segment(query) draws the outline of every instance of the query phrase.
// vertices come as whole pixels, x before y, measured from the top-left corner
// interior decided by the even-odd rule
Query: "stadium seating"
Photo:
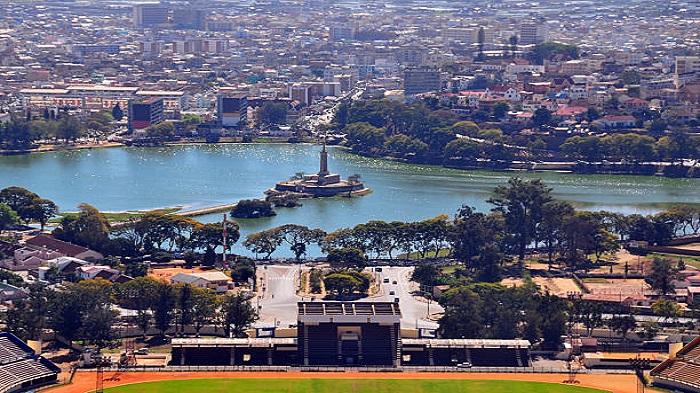
[[[692,341],[677,353],[676,357],[665,361],[651,371],[651,375],[654,379],[653,383],[654,385],[678,391],[682,391],[695,393],[700,392],[700,336]]]
[[[60,369],[49,361],[35,354],[33,350],[15,336],[9,333],[0,333],[0,393],[19,392],[32,389],[36,387],[56,382]]]

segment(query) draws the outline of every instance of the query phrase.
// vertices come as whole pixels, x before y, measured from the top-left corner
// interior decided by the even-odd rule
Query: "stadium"
[[[171,365],[190,366],[357,366],[391,367],[412,366],[447,366],[468,365],[488,367],[528,367],[530,363],[529,349],[531,344],[526,340],[468,339],[441,339],[429,337],[406,338],[400,326],[401,314],[399,303],[391,302],[301,302],[297,304],[298,314],[296,337],[275,337],[275,330],[264,331],[269,337],[197,339],[185,338],[172,340],[172,356]]]

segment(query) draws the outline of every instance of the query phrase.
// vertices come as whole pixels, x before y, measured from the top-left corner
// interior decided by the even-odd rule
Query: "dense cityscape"
[[[700,176],[700,7],[698,0],[609,3],[590,1],[549,2],[285,1],[6,1],[0,13],[0,166],[6,174],[16,171],[30,177],[1,177],[0,192],[0,393],[25,391],[58,383],[57,392],[102,391],[105,387],[161,379],[142,371],[191,372],[207,379],[206,371],[261,372],[269,378],[294,378],[295,373],[320,371],[424,373],[426,380],[446,371],[460,379],[486,372],[527,373],[530,381],[575,383],[616,392],[640,392],[645,386],[700,393],[700,205],[691,196]],[[72,166],[99,149],[134,149],[145,165],[163,165],[154,157],[173,153],[173,146],[221,146],[241,146],[228,160],[235,170],[257,172],[249,157],[279,161],[276,182],[254,185],[260,193],[214,206],[170,206],[161,201],[120,211],[101,211],[92,186],[82,189],[58,171],[51,188],[33,181],[32,163],[51,153],[56,166]],[[478,203],[466,198],[469,183],[458,177],[462,207],[442,206],[439,195],[430,203],[440,214],[416,219],[398,214],[330,220],[328,208],[303,206],[320,198],[353,210],[352,199],[386,198],[386,186],[361,173],[333,173],[335,152],[397,164],[407,173],[439,167],[496,179]],[[667,199],[587,205],[536,175],[542,171],[568,176],[619,176],[622,183],[650,177]],[[262,157],[255,147],[268,144],[308,145],[320,153],[317,173],[287,172],[289,157]],[[198,167],[201,156],[222,154],[222,150],[194,150],[183,163],[201,172],[231,169]],[[171,168],[167,181],[186,187],[215,187],[192,181],[182,168]],[[316,228],[292,218],[295,210],[344,226]],[[132,192],[165,193],[124,186],[115,174],[119,200],[139,199]],[[150,182],[132,167],[133,182]],[[106,160],[107,173],[124,171]],[[428,186],[440,189],[443,177]]]

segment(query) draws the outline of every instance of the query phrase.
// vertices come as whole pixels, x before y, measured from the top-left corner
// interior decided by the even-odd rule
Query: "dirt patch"
[[[596,282],[586,282],[585,284],[590,293],[596,295],[617,295],[623,298],[630,296],[641,296],[651,294],[651,289],[647,283],[642,279],[607,279],[608,283]]]
[[[572,279],[563,278],[534,277],[532,280],[541,288],[543,292],[546,291],[553,295],[564,296],[569,292],[581,292],[581,290],[578,286]],[[501,284],[505,286],[518,286],[523,284],[522,279],[508,278],[501,281]]]

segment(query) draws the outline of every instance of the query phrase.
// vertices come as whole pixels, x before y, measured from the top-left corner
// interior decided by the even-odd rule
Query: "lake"
[[[180,206],[190,209],[232,203],[242,199],[259,198],[278,181],[290,178],[297,172],[314,173],[318,171],[320,146],[279,144],[219,144],[215,145],[190,145],[144,148],[126,147],[39,153],[11,156],[0,156],[0,188],[15,185],[23,187],[57,203],[61,211],[76,211],[78,204],[85,202],[103,211],[145,210],[163,207]],[[304,200],[301,208],[277,209],[278,216],[256,220],[239,220],[242,236],[287,223],[295,223],[329,231],[373,220],[417,221],[445,214],[452,216],[463,203],[485,212],[492,208],[486,201],[495,187],[506,183],[509,177],[517,175],[527,179],[540,178],[553,189],[554,197],[571,202],[579,209],[598,210],[602,209],[626,213],[655,213],[674,203],[700,203],[700,179],[673,179],[658,177],[607,175],[584,175],[547,172],[518,172],[462,171],[433,166],[415,165],[357,156],[338,148],[329,148],[329,170],[344,177],[358,173],[373,193],[362,197]],[[203,222],[221,220],[221,214],[198,217]]]

